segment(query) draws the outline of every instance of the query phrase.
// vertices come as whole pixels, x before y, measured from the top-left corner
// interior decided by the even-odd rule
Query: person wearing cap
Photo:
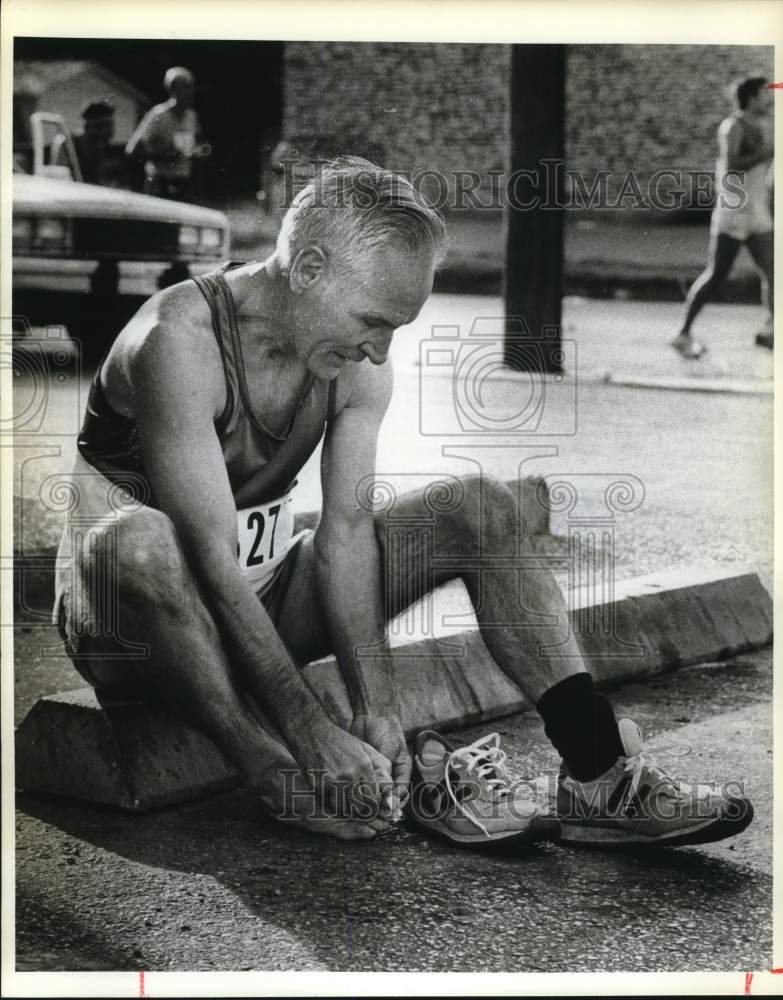
[[[164,76],[164,86],[169,95],[168,100],[155,106],[145,115],[126,146],[126,155],[132,159],[144,162],[145,181],[144,188],[146,193],[178,200],[188,200],[193,198],[193,163],[195,159],[209,155],[210,147],[202,142],[200,121],[193,107],[195,84],[193,74],[185,67],[171,67]]]
[[[124,164],[116,149],[112,144],[115,128],[115,110],[113,104],[103,99],[88,102],[81,111],[82,131],[72,137],[73,146],[77,157],[83,181],[92,184],[114,187],[124,187]],[[55,140],[51,154],[52,163],[68,163],[65,146],[65,137],[61,135]]]

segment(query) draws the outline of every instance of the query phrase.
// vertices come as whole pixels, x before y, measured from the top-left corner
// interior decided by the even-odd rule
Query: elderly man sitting
[[[395,329],[413,321],[428,298],[445,243],[444,223],[407,180],[361,159],[332,161],[300,192],[285,215],[275,251],[266,261],[228,265],[155,294],[125,327],[95,375],[79,440],[80,517],[95,516],[98,525],[75,547],[76,574],[60,573],[55,613],[72,662],[97,689],[161,701],[209,733],[274,815],[344,838],[369,838],[396,821],[409,792],[412,764],[401,724],[397,683],[385,633],[386,620],[423,595],[421,539],[401,552],[387,548],[383,517],[361,502],[359,487],[374,475],[378,433],[393,390],[389,349]],[[510,786],[496,740],[456,748],[436,733],[421,734],[416,746],[414,812],[420,823],[460,844],[560,834],[565,842],[677,844],[713,839],[742,830],[753,814],[745,799],[696,796],[646,759],[635,723],[616,719],[608,701],[594,689],[573,636],[556,645],[567,608],[548,569],[523,570],[524,606],[518,595],[517,568],[474,569],[477,555],[506,553],[518,526],[513,492],[490,476],[461,479],[460,502],[435,520],[431,544],[453,567],[435,579],[463,578],[488,649],[502,670],[529,696],[544,719],[546,732],[563,760],[556,824]],[[334,724],[305,682],[298,666],[334,652],[355,711],[349,732]],[[316,530],[294,534],[291,501],[297,475],[322,438],[323,514]],[[394,513],[415,515],[427,505],[422,491],[399,497]],[[136,499],[116,518],[112,505],[120,485]],[[313,796],[291,795],[292,772]],[[141,652],[129,659],[129,642]]]

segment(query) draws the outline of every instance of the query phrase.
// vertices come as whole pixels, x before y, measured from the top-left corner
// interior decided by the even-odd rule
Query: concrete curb
[[[196,798],[239,783],[239,778],[208,739],[166,713],[134,701],[100,705],[93,691],[85,689],[39,700],[16,730],[16,786],[139,811]],[[617,583],[613,601],[597,600],[593,592],[571,592],[570,626],[578,635],[585,659],[599,686],[640,678],[695,663],[725,658],[770,644],[772,637],[772,601],[756,574],[690,570],[651,575]],[[490,720],[532,707],[520,690],[505,677],[491,658],[476,630],[445,638],[430,638],[393,649],[401,693],[403,721],[408,736],[424,728],[445,729]],[[333,719],[346,726],[351,716],[347,694],[333,657],[304,667],[304,675]]]
[[[721,393],[737,395],[751,395],[770,396],[774,394],[774,384],[772,380],[764,381],[741,380],[729,378],[681,378],[665,376],[655,377],[644,377],[607,371],[600,380],[606,384],[627,388],[676,391],[680,392]]]

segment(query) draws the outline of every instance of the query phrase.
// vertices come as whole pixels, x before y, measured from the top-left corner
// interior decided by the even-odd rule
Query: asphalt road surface
[[[22,970],[251,970],[577,972],[749,971],[771,968],[772,810],[771,658],[769,653],[684,670],[643,684],[626,685],[611,694],[618,713],[637,718],[670,772],[683,780],[742,781],[757,810],[753,824],[738,837],[714,845],[656,851],[611,853],[544,845],[492,857],[457,849],[405,827],[378,841],[350,845],[293,831],[264,818],[252,796],[242,790],[140,816],[22,794],[17,817],[17,969]],[[498,728],[518,778],[550,773],[557,766],[537,715],[524,714],[458,733],[468,740]]]

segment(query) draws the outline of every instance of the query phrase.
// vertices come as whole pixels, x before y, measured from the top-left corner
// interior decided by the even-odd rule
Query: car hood
[[[69,216],[91,216],[105,218],[131,218],[205,226],[228,227],[227,217],[220,211],[132,192],[73,181],[19,174],[13,176],[13,207],[15,212],[24,210]]]

